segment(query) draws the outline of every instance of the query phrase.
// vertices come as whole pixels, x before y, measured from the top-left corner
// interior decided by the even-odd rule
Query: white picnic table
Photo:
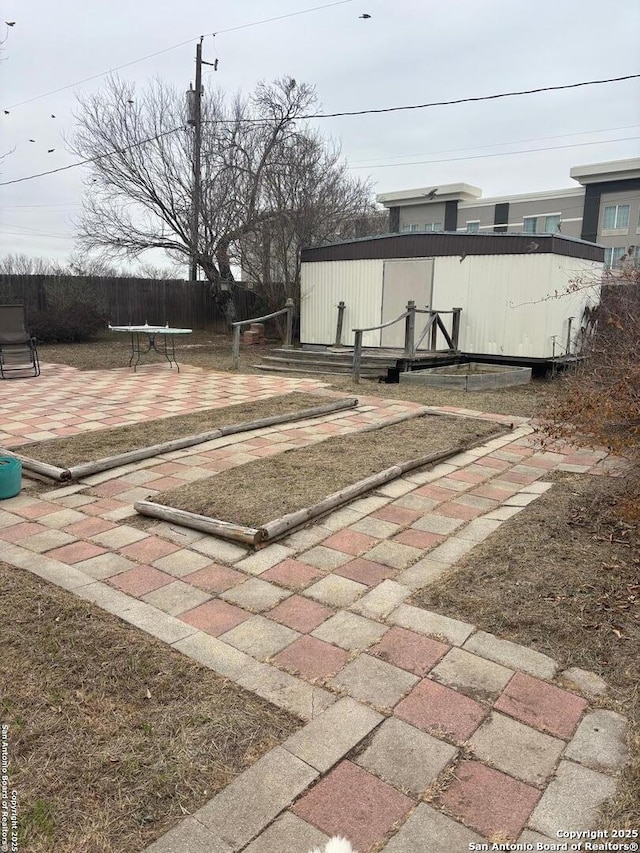
[[[191,334],[193,329],[179,328],[174,328],[167,325],[163,326],[151,326],[147,322],[143,325],[113,326],[110,323],[108,327],[110,331],[130,334],[131,354],[128,365],[136,371],[142,355],[153,351],[166,358],[170,365],[175,364],[179,373],[179,367],[175,355],[175,337],[179,335]]]

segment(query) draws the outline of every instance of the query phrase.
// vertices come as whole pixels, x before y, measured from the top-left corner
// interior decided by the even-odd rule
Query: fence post
[[[287,311],[286,318],[286,333],[285,337],[284,348],[292,348],[293,326],[293,322],[295,306],[293,299],[289,297],[286,301],[285,306]]]
[[[360,378],[360,368],[362,352],[362,340],[363,334],[362,330],[354,330],[355,332],[354,350],[352,376],[354,384],[359,384]]]
[[[431,328],[431,333],[430,350],[435,352],[437,347],[437,333],[438,329],[437,322],[438,312],[434,311],[430,311],[430,317],[433,321]]]
[[[452,329],[452,340],[455,350],[458,350],[460,325],[461,312],[462,308],[457,307],[453,308]]]
[[[338,314],[335,343],[334,346],[337,347],[342,347],[342,340],[343,324],[345,308],[345,301],[340,301],[338,305]]]
[[[406,309],[408,314],[405,320],[405,334],[404,355],[407,357],[413,357],[415,353],[415,301],[409,299]]]
[[[240,335],[241,327],[239,324],[233,326],[232,358],[232,369],[237,370],[239,366]]]

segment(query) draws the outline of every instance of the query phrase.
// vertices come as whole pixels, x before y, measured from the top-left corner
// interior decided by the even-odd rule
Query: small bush
[[[31,332],[40,343],[62,343],[87,341],[107,325],[107,309],[96,288],[88,278],[51,278],[44,286],[45,309],[29,313],[29,324]]]

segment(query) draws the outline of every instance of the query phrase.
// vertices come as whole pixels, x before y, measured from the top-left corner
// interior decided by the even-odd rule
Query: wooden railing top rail
[[[353,328],[352,331],[357,332],[364,332],[377,330],[386,328],[406,318],[410,313],[417,314],[455,314],[456,310],[439,311],[432,309],[421,309],[415,308],[410,311],[406,311],[397,318],[376,326],[363,328]]]
[[[263,316],[240,321],[233,322],[231,327],[238,327],[244,325],[249,325],[253,323],[261,322],[287,313],[294,304],[292,300],[287,300],[287,304],[286,307],[275,312]]]

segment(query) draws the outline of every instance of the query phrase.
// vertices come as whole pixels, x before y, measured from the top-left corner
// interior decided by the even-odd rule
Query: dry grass
[[[463,442],[493,434],[499,429],[494,423],[460,418],[426,416],[376,430],[338,436],[301,449],[290,450],[278,455],[226,470],[210,478],[187,484],[154,496],[154,501],[176,508],[256,528],[283,515],[316,503],[332,493],[395,464],[423,455],[445,451]]]
[[[355,386],[349,376],[303,374],[292,371],[287,376],[319,379],[328,383],[333,388],[350,394],[373,395],[439,406],[457,406],[489,412],[529,417],[534,415],[555,396],[558,382],[535,380],[528,385],[482,392],[464,392],[456,390],[386,384],[382,385],[366,380]],[[127,366],[129,356],[127,336],[105,333],[95,341],[81,344],[42,345],[39,349],[42,361],[62,363],[85,370],[123,368]],[[179,363],[225,372],[231,369],[231,334],[198,330],[183,340],[176,341],[176,351]],[[253,367],[279,343],[274,343],[268,347],[241,346],[239,373],[267,375]]]
[[[603,828],[638,827],[640,821],[640,532],[614,519],[613,511],[619,495],[624,493],[625,481],[576,475],[563,476],[551,490],[502,527],[458,565],[457,570],[414,596],[415,604],[476,624],[479,628],[533,648],[557,659],[564,667],[575,666],[596,672],[612,686],[610,705],[628,716],[632,722],[630,741],[634,759],[623,774],[620,792],[605,810]]]
[[[94,340],[83,343],[38,345],[41,362],[65,364],[81,370],[127,369],[130,355],[129,337],[124,334],[105,331]],[[190,335],[177,337],[175,343],[176,355],[179,365],[187,364],[209,370],[230,371],[232,363],[231,354],[231,333],[197,330]],[[257,373],[251,366],[278,344],[274,342],[270,347],[240,345],[240,371],[244,373]],[[141,365],[156,363],[170,369],[165,358],[152,352],[141,357]]]
[[[256,760],[299,727],[297,719],[228,682],[176,652],[87,603],[24,572],[0,563],[0,592],[3,602],[3,619],[0,625],[0,683],[5,686],[0,701],[0,721],[9,725],[10,785],[19,793],[20,850],[41,853],[137,853],[177,823],[184,814],[193,812]]]
[[[478,411],[525,417],[534,417],[548,401],[555,397],[558,385],[557,381],[535,380],[528,384],[509,388],[472,392],[407,384],[382,384],[378,385],[363,381],[358,385],[353,385],[350,378],[325,375],[317,377],[327,382],[332,389],[352,393],[357,389],[361,395],[376,394],[382,397],[416,402],[424,405],[439,406],[454,406]]]
[[[221,408],[174,416],[102,430],[26,444],[14,449],[34,459],[61,467],[67,467],[179,438],[217,429],[221,427],[271,416],[295,412],[331,402],[327,398],[303,393],[294,392],[268,399]]]

